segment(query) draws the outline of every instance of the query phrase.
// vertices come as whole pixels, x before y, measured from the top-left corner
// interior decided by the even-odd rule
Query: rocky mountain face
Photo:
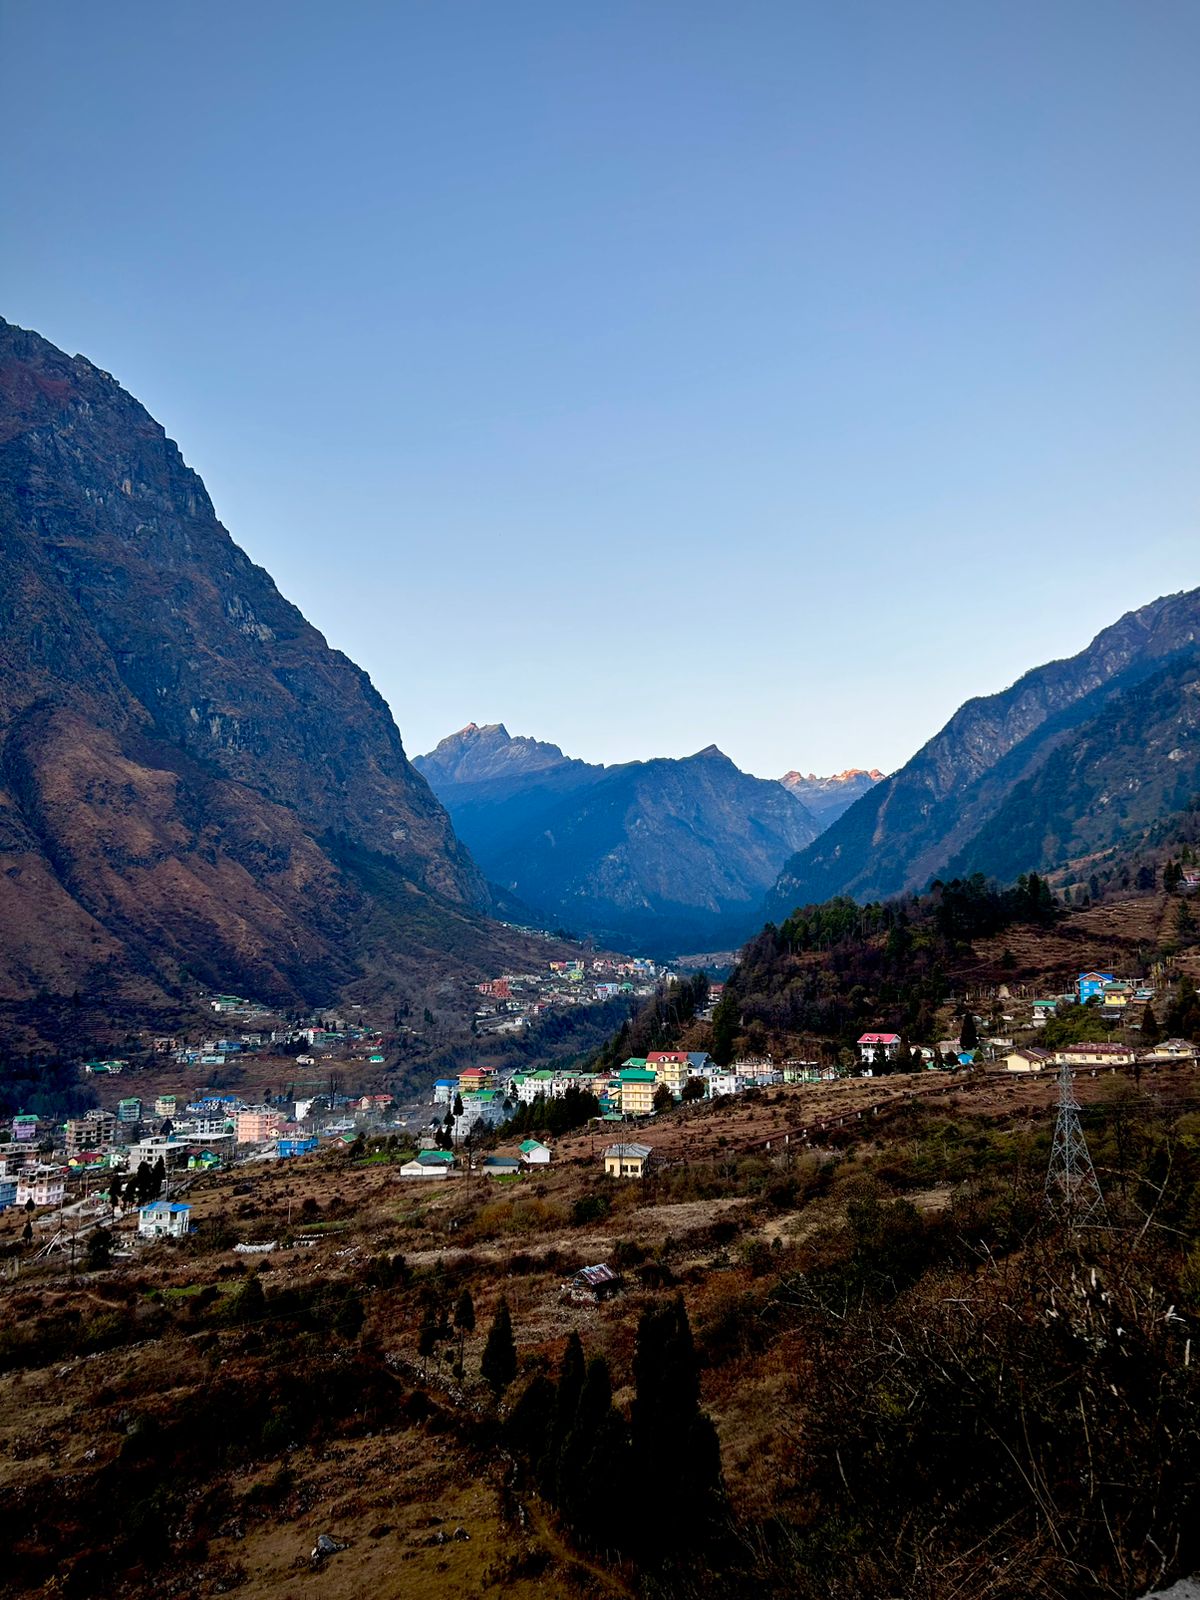
[[[685,760],[667,759],[605,767],[566,758],[556,746],[510,737],[502,726],[470,726],[415,761],[451,814],[455,826],[490,879],[557,924],[660,953],[740,936],[751,929],[762,895],[791,851],[815,837],[819,827],[807,807],[778,784],[746,775],[713,746]]]
[[[1027,870],[1080,864],[1079,878],[1086,881],[1094,856],[1113,847],[1135,842],[1189,805],[1200,792],[1200,647],[1188,647],[1148,677],[1115,690],[1095,716],[1074,730],[1033,774],[1018,784],[947,868],[948,875],[962,876],[981,870],[1008,882]]]
[[[526,737],[512,737],[503,724],[479,725],[472,723],[442,740],[431,753],[414,758],[414,765],[431,783],[443,788],[455,785],[470,786],[505,780],[522,783],[532,775],[570,770],[581,774],[590,770],[587,763],[566,757],[558,746]]]
[[[0,1003],[18,1005],[39,994],[126,997],[132,1004],[178,992],[184,973],[271,999],[324,999],[375,961],[384,928],[397,963],[486,961],[497,930],[481,919],[489,891],[441,806],[408,761],[390,712],[364,672],[328,644],[219,524],[203,484],[162,429],[111,376],[0,320]]]
[[[885,777],[884,773],[876,769],[848,769],[843,772],[824,777],[812,773],[804,774],[794,770],[787,773],[779,780],[785,788],[804,804],[823,829],[828,827],[862,795]]]
[[[1076,656],[1035,669],[1000,694],[968,701],[902,769],[869,790],[814,843],[788,862],[767,903],[768,916],[777,917],[795,905],[844,893],[866,900],[924,886],[955,861],[981,858],[972,844],[1016,791],[1121,698],[1175,660],[1188,659],[1200,638],[1200,590],[1165,597],[1123,616]],[[1019,871],[1045,864],[1058,846],[1047,841],[1036,859],[1022,860]],[[998,872],[1001,865],[988,861],[982,870]],[[1062,803],[1072,809],[1077,801],[1064,795]]]

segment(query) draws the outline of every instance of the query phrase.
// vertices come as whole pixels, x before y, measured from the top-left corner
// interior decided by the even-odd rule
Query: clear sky
[[[1127,608],[1200,581],[1200,12],[1195,0],[954,1],[570,0],[400,3],[0,0],[0,312],[114,372],[179,442],[234,536],[330,638],[372,673],[414,754],[468,720],[497,721],[606,762],[720,746],[751,772],[899,765],[967,695],[1001,688],[1028,667],[1075,650]]]

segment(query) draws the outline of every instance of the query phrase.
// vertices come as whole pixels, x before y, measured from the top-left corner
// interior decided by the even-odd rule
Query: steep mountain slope
[[[276,1000],[325,998],[376,959],[367,930],[385,909],[396,971],[436,958],[458,969],[486,956],[499,932],[478,915],[487,902],[487,887],[424,780],[410,766],[389,710],[364,673],[326,643],[218,523],[204,486],[157,423],[109,375],[0,320],[0,1003],[73,993],[141,1005],[178,994],[184,970]],[[356,862],[377,867],[369,893]],[[387,881],[386,908],[378,905],[378,882]]]
[[[1074,732],[1100,714],[1111,697],[1128,691],[1177,653],[1191,649],[1200,635],[1200,594],[1199,590],[1163,598],[1122,617],[1075,657],[1035,669],[1000,694],[967,702],[941,731],[899,771],[867,792],[810,847],[787,863],[767,904],[768,915],[778,917],[795,905],[845,893],[864,900],[923,886],[963,850],[1021,782],[1033,775]]]
[[[948,863],[948,874],[961,876],[983,870],[1007,881],[1030,869],[1058,866],[1142,836],[1165,819],[1183,811],[1200,791],[1200,649],[1188,649],[1145,680],[1111,696],[1101,711],[1055,750],[1037,772],[1017,785],[961,852]]]
[[[694,940],[737,937],[751,928],[761,897],[790,851],[816,836],[817,825],[805,806],[776,782],[749,777],[713,746],[685,760],[665,759],[606,768],[568,759],[555,746],[511,738],[501,725],[481,729],[471,725],[416,761],[453,817],[456,827],[489,877],[548,917],[571,927],[663,952]]]
[[[823,829],[828,827],[860,797],[887,775],[876,769],[848,769],[842,772],[821,778],[813,773],[803,774],[798,771],[790,771],[779,780],[785,788],[803,803]]]

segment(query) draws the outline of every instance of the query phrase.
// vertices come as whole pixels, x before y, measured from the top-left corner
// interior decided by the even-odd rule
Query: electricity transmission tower
[[[1070,1067],[1065,1063],[1060,1067],[1058,1110],[1053,1142],[1046,1178],[1045,1199],[1047,1207],[1064,1221],[1068,1229],[1106,1226],[1108,1221],[1105,1205],[1079,1119],[1079,1105],[1074,1095]]]

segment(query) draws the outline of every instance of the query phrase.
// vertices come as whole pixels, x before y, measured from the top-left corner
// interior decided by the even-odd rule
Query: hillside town
[[[368,1138],[409,1150],[400,1178],[439,1181],[473,1170],[494,1178],[517,1177],[552,1161],[552,1146],[533,1134],[591,1126],[616,1141],[603,1150],[604,1171],[616,1177],[642,1176],[653,1148],[620,1135],[622,1125],[644,1126],[675,1105],[719,1100],[773,1088],[924,1071],[1029,1075],[1067,1068],[1081,1073],[1196,1062],[1198,1046],[1184,1038],[1159,1038],[1152,1009],[1163,980],[1088,969],[1064,993],[1042,996],[997,989],[982,1012],[964,1004],[958,1036],[914,1044],[895,1032],[866,1031],[836,1058],[774,1060],[768,1055],[743,1055],[719,1064],[707,1050],[653,1050],[606,1070],[584,1066],[522,1070],[475,1063],[437,1077],[426,1097],[405,1101],[393,1092],[341,1085],[337,1073],[299,1093],[295,1086],[258,1100],[215,1087],[119,1097],[111,1109],[93,1107],[60,1123],[20,1110],[0,1132],[0,1209],[23,1209],[44,1230],[70,1206],[91,1223],[137,1208],[140,1238],[179,1238],[188,1228],[188,1205],[172,1198],[195,1176],[236,1164],[299,1159],[330,1147],[361,1150]],[[386,1061],[384,1037],[358,1022],[330,1014],[285,1029],[247,1026],[260,1013],[252,1001],[219,994],[209,1004],[230,1030],[193,1045],[164,1037],[154,1047],[185,1074],[265,1049],[299,1045],[297,1069],[337,1062],[345,1076],[376,1074]],[[513,974],[480,983],[480,1019],[524,1022],[545,1005],[653,993],[675,981],[651,962],[605,960],[552,962],[546,974]],[[1083,1018],[1086,1037],[1046,1045],[1039,1041],[1069,1013]],[[94,1059],[81,1064],[83,1078],[120,1077],[128,1062]],[[712,983],[698,1018],[710,1022],[724,985]]]

